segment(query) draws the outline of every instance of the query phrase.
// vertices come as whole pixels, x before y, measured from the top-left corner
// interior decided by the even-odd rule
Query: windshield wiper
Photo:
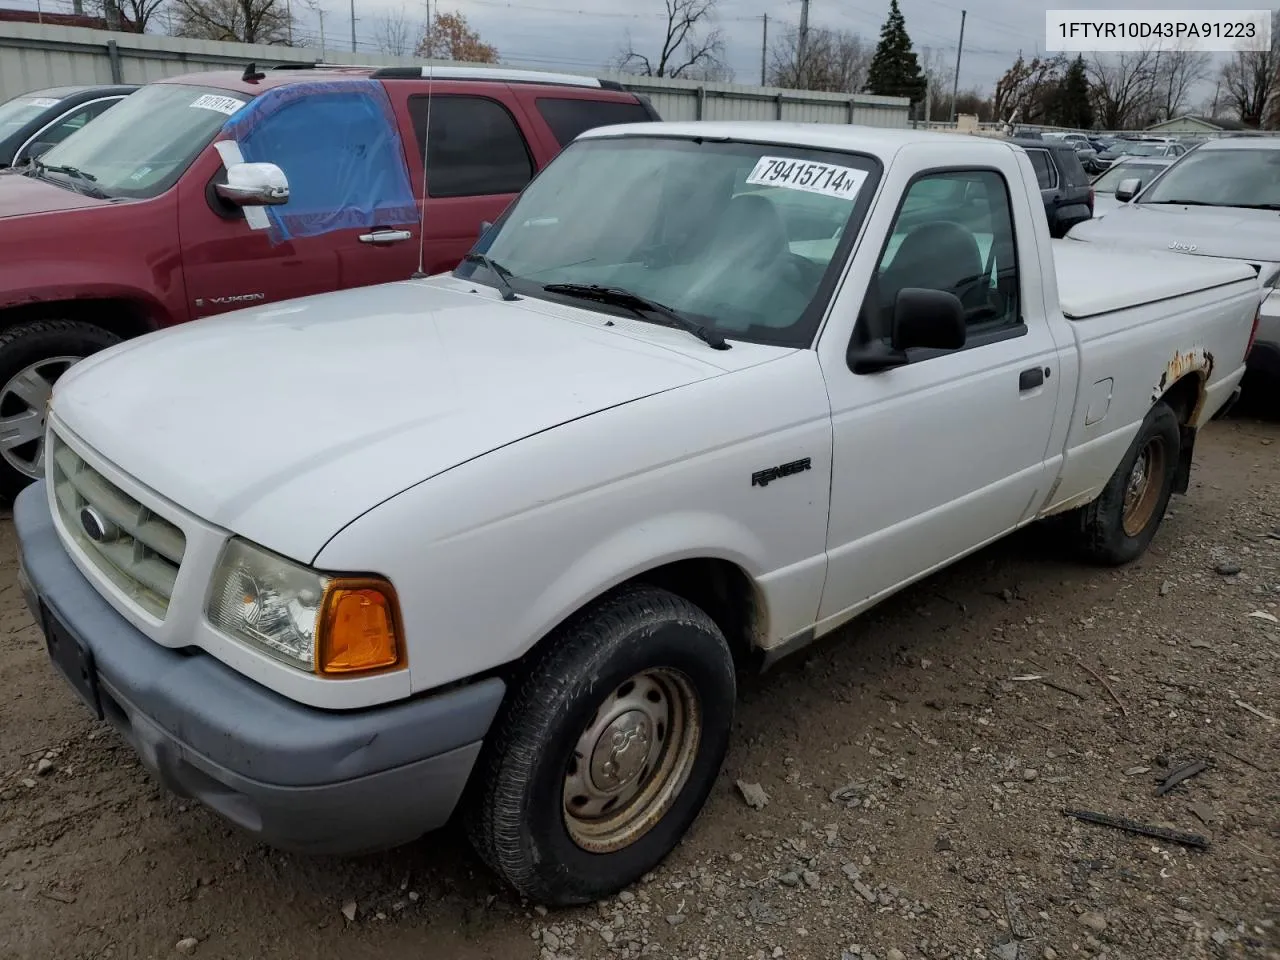
[[[108,195],[99,188],[90,185],[97,182],[96,176],[69,165],[52,165],[45,163],[37,157],[31,161],[31,169],[35,176],[43,178],[46,173],[57,173],[62,174],[73,180],[81,182],[86,186],[83,192],[105,199]]]
[[[498,285],[504,301],[514,301],[519,299],[510,283],[511,271],[494,261],[485,254],[473,252],[465,255],[464,262],[478,263],[486,267],[498,280]]]
[[[1232,206],[1234,205],[1216,203],[1212,202],[1186,199],[1177,199],[1175,200],[1146,200],[1140,202],[1147,204],[1170,205],[1211,206]]]
[[[543,285],[543,291],[615,305],[630,309],[643,319],[646,312],[665,319],[667,325],[686,331],[706,343],[714,349],[725,350],[731,347],[720,334],[664,305],[622,288],[603,286],[595,284],[554,283]]]

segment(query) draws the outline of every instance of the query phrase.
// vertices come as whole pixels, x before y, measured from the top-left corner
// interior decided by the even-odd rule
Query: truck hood
[[[0,219],[43,213],[102,206],[110,201],[84,195],[44,180],[14,172],[0,173]]]
[[[1280,213],[1271,211],[1145,204],[1121,204],[1106,213],[1105,218],[1083,222],[1073,227],[1069,234],[1070,239],[1114,244],[1140,248],[1168,250],[1205,256],[1244,260],[1253,263],[1280,263]]]
[[[505,304],[492,289],[442,277],[322,295],[199,321],[124,343],[82,361],[58,382],[53,405],[55,427],[66,427],[118,468],[188,512],[300,561],[310,563],[330,537],[359,515],[418,482],[507,444],[602,410],[725,372],[721,357],[738,367],[792,352],[747,344],[719,353],[682,332],[618,319],[607,328],[600,315],[529,298]],[[566,458],[592,455],[590,450],[561,451]]]

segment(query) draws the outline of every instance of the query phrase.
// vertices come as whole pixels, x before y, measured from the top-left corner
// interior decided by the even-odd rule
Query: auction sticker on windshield
[[[205,94],[199,97],[190,104],[191,107],[216,111],[229,116],[238,111],[245,104],[240,100],[234,97]]]
[[[845,199],[854,199],[867,175],[865,171],[850,167],[784,157],[762,156],[746,179],[747,184],[782,187]]]

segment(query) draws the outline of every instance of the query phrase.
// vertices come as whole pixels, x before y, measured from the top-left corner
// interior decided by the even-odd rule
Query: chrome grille
[[[54,435],[49,477],[63,525],[90,561],[133,601],[157,618],[164,618],[186,547],[184,532],[112,483]]]

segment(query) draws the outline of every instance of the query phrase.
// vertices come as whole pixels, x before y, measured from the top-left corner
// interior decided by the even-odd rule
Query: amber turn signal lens
[[[393,587],[384,581],[368,580],[339,580],[330,581],[324,596],[316,654],[316,671],[323,676],[345,676],[385,671],[403,666],[404,652],[400,633],[398,604]]]

